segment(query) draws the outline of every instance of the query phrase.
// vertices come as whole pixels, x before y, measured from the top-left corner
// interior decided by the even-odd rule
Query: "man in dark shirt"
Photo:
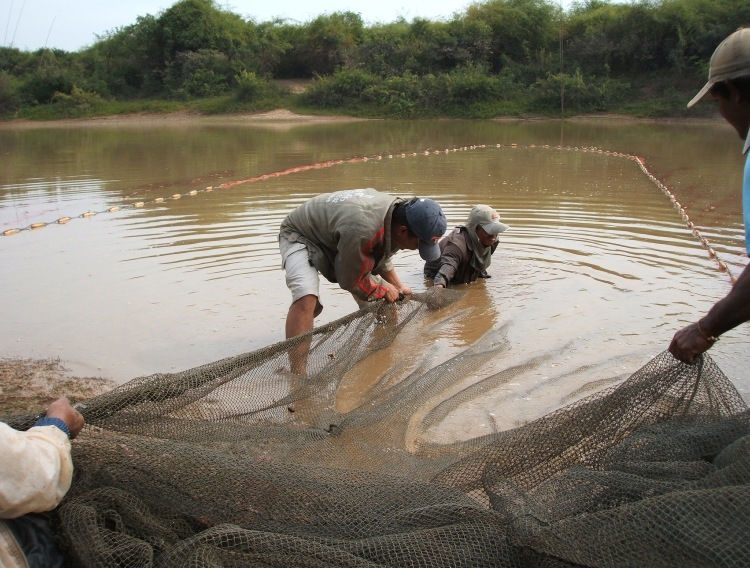
[[[492,255],[497,247],[497,236],[509,227],[500,221],[498,212],[486,205],[476,205],[472,209],[465,224],[457,227],[447,236],[440,241],[441,256],[436,260],[426,262],[424,268],[425,277],[434,278],[434,286],[445,288],[452,284],[462,284],[474,282],[478,277],[489,277],[486,271],[490,265]]]

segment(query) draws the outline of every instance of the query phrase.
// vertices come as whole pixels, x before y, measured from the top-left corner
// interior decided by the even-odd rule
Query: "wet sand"
[[[285,124],[322,123],[377,120],[339,115],[301,115],[285,109],[277,109],[269,112],[216,115],[205,115],[184,111],[172,113],[136,113],[86,118],[81,118],[40,121],[24,119],[14,119],[0,122],[0,129],[21,129],[93,127],[102,126],[146,126],[194,122],[199,123],[225,124],[230,123],[262,123],[266,124],[281,123]]]
[[[40,413],[51,402],[61,396],[67,396],[73,403],[83,401],[108,391],[116,386],[114,382],[107,379],[92,377],[72,377],[59,359],[42,359],[0,358],[0,415],[11,414]]]

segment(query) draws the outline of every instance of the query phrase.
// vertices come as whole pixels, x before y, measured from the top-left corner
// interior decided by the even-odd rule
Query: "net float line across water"
[[[160,197],[149,200],[109,207],[101,211],[87,211],[74,217],[64,216],[49,222],[36,222],[21,228],[10,228],[3,231],[0,236],[10,236],[26,231],[33,231],[52,225],[63,225],[77,218],[86,218],[106,213],[114,213],[125,210],[141,208],[154,203],[164,203],[199,194],[266,180],[283,176],[348,164],[364,163],[373,160],[394,159],[443,154],[489,148],[516,148],[582,152],[617,157],[630,160],[636,163],[640,169],[670,201],[692,234],[701,244],[710,258],[716,262],[718,270],[727,274],[734,285],[736,279],[726,263],[720,259],[708,240],[691,221],[685,209],[676,198],[669,188],[650,171],[644,158],[637,155],[601,149],[596,147],[580,147],[544,145],[492,144],[480,144],[463,146],[438,150],[432,149],[410,152],[390,153],[386,152],[369,156],[353,157],[323,161],[259,175],[244,179],[228,181],[215,186],[208,186],[202,189]]]

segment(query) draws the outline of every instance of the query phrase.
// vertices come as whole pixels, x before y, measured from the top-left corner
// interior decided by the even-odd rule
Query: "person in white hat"
[[[750,147],[750,28],[740,28],[725,39],[716,49],[711,58],[708,81],[687,106],[691,107],[698,102],[708,99],[715,100],[722,117],[733,127],[744,142],[743,153],[747,155]],[[670,342],[669,351],[680,361],[692,364],[717,341],[720,335],[750,320],[750,264],[743,271],[728,294],[714,305],[702,318],[678,331]],[[743,185],[743,208],[746,250],[750,253],[750,156],[745,161]]]
[[[489,278],[487,271],[491,263],[491,258],[498,245],[497,236],[509,228],[501,222],[498,213],[487,205],[477,205],[472,208],[465,224],[457,227],[439,242],[441,253],[440,257],[426,262],[424,266],[424,276],[433,279],[433,286],[446,288],[451,284],[466,284],[476,281],[478,277]]]

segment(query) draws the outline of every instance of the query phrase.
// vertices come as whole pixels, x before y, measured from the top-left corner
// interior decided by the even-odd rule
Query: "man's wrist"
[[[705,325],[702,325],[702,320],[698,320],[696,323],[698,331],[703,337],[707,342],[714,343],[719,340],[719,335],[713,333],[710,329],[705,327]]]

